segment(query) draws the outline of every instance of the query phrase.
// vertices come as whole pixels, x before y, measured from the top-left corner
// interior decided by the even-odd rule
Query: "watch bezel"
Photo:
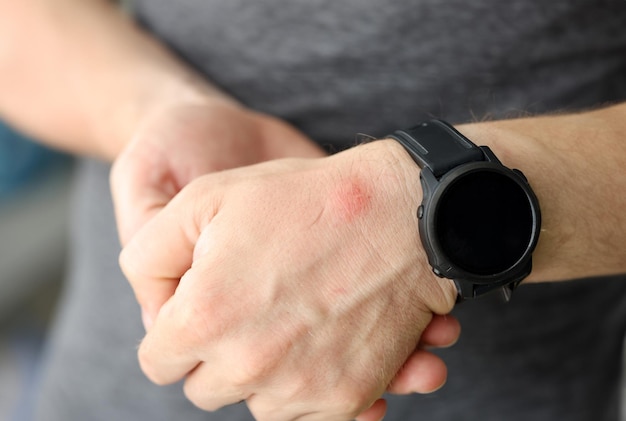
[[[423,189],[422,216],[419,220],[419,229],[421,240],[425,247],[429,262],[436,274],[451,279],[469,281],[478,285],[506,284],[520,279],[528,275],[531,269],[531,258],[540,234],[541,218],[538,200],[525,178],[519,173],[497,162],[485,161],[467,163],[454,168],[438,179],[427,169],[422,169],[420,177]],[[487,275],[474,273],[462,268],[449,257],[444,250],[439,240],[436,228],[437,208],[442,197],[453,184],[461,177],[478,171],[489,171],[504,175],[513,181],[522,189],[531,208],[532,220],[532,226],[531,233],[523,253],[516,262],[503,271]]]

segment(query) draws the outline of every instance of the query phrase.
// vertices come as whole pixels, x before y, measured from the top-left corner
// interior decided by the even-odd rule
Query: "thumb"
[[[197,182],[192,182],[162,209],[140,228],[122,250],[119,259],[120,266],[128,280],[142,309],[142,314],[146,328],[150,326],[162,306],[174,293],[182,276],[190,269],[193,259],[194,248],[202,228],[213,218],[218,208],[216,189],[196,188]]]
[[[141,153],[140,149],[131,145],[126,152],[115,161],[110,174],[110,183],[119,235],[121,244],[126,245],[137,231],[171,200],[180,189],[168,162],[156,162],[164,159],[155,154]]]

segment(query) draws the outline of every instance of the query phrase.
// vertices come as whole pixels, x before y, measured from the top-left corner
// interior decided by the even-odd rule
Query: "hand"
[[[268,160],[289,157],[320,157],[326,155],[319,147],[294,128],[275,118],[248,110],[226,99],[219,98],[202,102],[174,103],[148,115],[138,126],[130,143],[116,159],[111,174],[111,182],[120,237],[123,245],[127,243],[132,235],[187,184],[196,177],[212,172],[248,165]]]
[[[251,111],[223,98],[204,102],[174,103],[148,115],[138,127],[131,141],[115,161],[111,173],[111,184],[119,233],[122,244],[126,244],[136,231],[171,200],[190,181],[203,174],[288,156],[313,157],[324,156],[323,151],[297,130],[277,119]],[[149,301],[139,300],[145,319],[152,319],[162,305],[173,293],[176,284],[164,285]]]
[[[177,381],[186,375],[185,392],[197,406],[210,410],[245,399],[258,420],[322,419],[327,420],[349,420],[374,404],[416,347],[433,314],[447,314],[453,306],[456,291],[452,283],[437,279],[430,271],[418,239],[415,213],[419,200],[418,170],[403,149],[393,142],[377,142],[320,160],[282,160],[202,177],[191,183],[133,238],[119,258],[140,302],[165,285],[176,292],[162,307],[139,349],[141,368],[155,382],[163,384]]]

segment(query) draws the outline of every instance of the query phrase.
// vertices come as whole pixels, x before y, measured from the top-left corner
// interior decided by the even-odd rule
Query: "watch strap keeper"
[[[431,120],[408,129],[395,131],[390,137],[401,143],[414,160],[422,169],[427,168],[438,178],[456,166],[469,162],[484,161],[485,157],[482,150],[450,125],[440,120]]]

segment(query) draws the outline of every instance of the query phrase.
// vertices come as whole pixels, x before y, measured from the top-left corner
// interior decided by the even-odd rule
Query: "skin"
[[[265,161],[290,157],[319,158],[325,154],[302,133],[280,120],[243,107],[186,66],[155,40],[137,28],[106,0],[41,0],[28,2],[0,1],[0,116],[21,130],[56,148],[113,162],[111,181],[120,239],[124,246],[188,184],[206,174]],[[460,328],[455,318],[432,315],[423,320],[424,332],[407,342],[403,361],[392,363],[397,375],[387,378],[388,390],[394,393],[430,392],[442,386],[446,376],[446,364],[423,347],[452,345],[459,336]],[[151,279],[148,287],[135,289],[147,327],[153,323],[163,304],[171,298],[180,280],[181,268],[204,255],[209,246],[201,242],[176,252],[175,275],[163,274]],[[338,225],[356,223],[371,211],[364,185],[348,181],[334,188],[330,205]],[[359,416],[360,420],[378,420],[384,415],[385,401],[372,399]],[[348,294],[344,287],[337,287],[333,294]],[[371,370],[379,370],[375,361]]]
[[[121,254],[121,264],[134,289],[148,299],[156,285],[177,283],[175,293],[163,304],[139,349],[140,366],[150,379],[162,385],[184,378],[186,395],[199,407],[210,410],[244,399],[258,420],[348,420],[370,407],[365,419],[376,419],[384,413],[384,404],[378,399],[414,347],[433,314],[447,314],[454,304],[455,289],[432,274],[417,238],[415,212],[420,202],[419,169],[400,145],[389,139],[366,144],[328,158],[280,160],[201,177],[193,181],[135,236]],[[626,188],[626,146],[623,141],[625,104],[584,113],[538,117],[459,126],[459,130],[478,143],[488,145],[506,165],[524,170],[543,207],[542,235],[534,256],[534,269],[525,282],[545,282],[626,272],[626,225],[622,211],[626,198],[618,193]],[[171,250],[186,250],[192,265],[172,257]],[[588,154],[591,139],[594,154]]]
[[[111,179],[123,252],[120,259],[141,306],[148,331],[138,353],[144,372],[158,384],[185,378],[185,391],[194,404],[209,410],[244,398],[258,419],[344,419],[375,420],[383,418],[386,404],[379,398],[385,389],[398,393],[433,391],[445,381],[445,364],[420,345],[449,346],[460,334],[455,319],[441,317],[452,308],[455,291],[451,283],[432,276],[416,234],[414,214],[420,199],[419,172],[404,150],[392,140],[376,141],[328,158],[300,132],[275,118],[245,109],[183,65],[158,43],[137,29],[107,2],[95,0],[43,0],[28,2],[0,1],[0,114],[19,128],[58,148],[115,161]],[[544,225],[528,283],[626,272],[624,198],[626,157],[624,104],[585,113],[549,116],[458,126],[475,143],[488,145],[507,166],[522,168],[540,199]],[[273,161],[230,171],[220,171],[269,160]]]

